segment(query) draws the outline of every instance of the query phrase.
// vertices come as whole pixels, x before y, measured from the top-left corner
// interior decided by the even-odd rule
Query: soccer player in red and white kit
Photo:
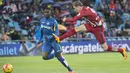
[[[110,46],[107,45],[105,36],[104,35],[104,29],[102,24],[103,24],[102,18],[98,16],[96,12],[91,8],[87,6],[83,6],[81,2],[79,1],[74,1],[72,4],[74,9],[75,9],[76,12],[78,12],[78,14],[72,18],[63,18],[63,21],[66,22],[76,22],[77,20],[83,18],[81,17],[85,17],[87,20],[86,24],[82,24],[79,26],[75,27],[72,29],[71,29],[67,32],[61,36],[59,36],[59,39],[58,38],[56,35],[56,39],[58,40],[63,40],[64,39],[73,35],[78,32],[89,32],[93,33],[96,38],[103,49],[107,51],[116,52],[120,52],[123,56],[124,60],[128,59],[127,58],[126,49],[124,48],[118,48]]]

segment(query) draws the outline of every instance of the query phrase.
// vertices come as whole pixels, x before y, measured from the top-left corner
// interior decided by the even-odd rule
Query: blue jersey
[[[48,40],[54,39],[53,38],[52,33],[53,33],[58,36],[59,34],[58,28],[58,24],[55,18],[51,17],[47,19],[48,18],[44,17],[40,20],[41,30],[41,38],[44,38],[42,37],[46,38],[46,36]],[[45,40],[46,42],[46,39]]]

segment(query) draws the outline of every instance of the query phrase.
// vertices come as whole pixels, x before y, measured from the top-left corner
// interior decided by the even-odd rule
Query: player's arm
[[[54,33],[52,33],[52,35],[57,42],[60,43],[60,40],[58,36],[59,35],[58,24],[56,20],[55,22],[54,27],[53,31],[54,29]]]
[[[72,18],[63,18],[63,21],[66,22],[75,22],[85,16],[87,15],[85,15],[86,13],[82,11],[83,12],[78,13],[77,15]]]
[[[67,24],[74,25],[77,23],[75,22],[67,22]]]
[[[42,24],[40,24],[41,28],[39,29],[40,31],[40,38],[37,44],[37,45],[41,43],[42,41],[43,43],[43,29]],[[39,21],[42,22],[42,19]]]
[[[41,34],[38,44],[42,43],[43,41],[43,29],[41,27]]]
[[[40,38],[38,42],[37,44],[36,42],[36,47],[33,48],[36,48],[40,49],[40,48],[42,45],[44,41],[43,34],[43,29],[39,29],[41,30],[40,34],[41,32]]]

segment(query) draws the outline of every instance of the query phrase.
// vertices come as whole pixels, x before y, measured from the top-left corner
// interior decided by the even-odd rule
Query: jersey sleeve
[[[53,31],[54,29],[54,34],[58,36],[59,35],[58,24],[56,20],[54,21],[55,25],[54,23],[54,28]]]

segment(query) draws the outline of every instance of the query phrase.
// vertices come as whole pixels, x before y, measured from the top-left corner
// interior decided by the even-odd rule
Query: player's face
[[[80,10],[80,6],[74,7],[76,6],[73,6],[74,10],[79,13],[81,9]]]
[[[45,9],[44,12],[45,17],[50,17],[51,15],[51,11],[49,9]]]

